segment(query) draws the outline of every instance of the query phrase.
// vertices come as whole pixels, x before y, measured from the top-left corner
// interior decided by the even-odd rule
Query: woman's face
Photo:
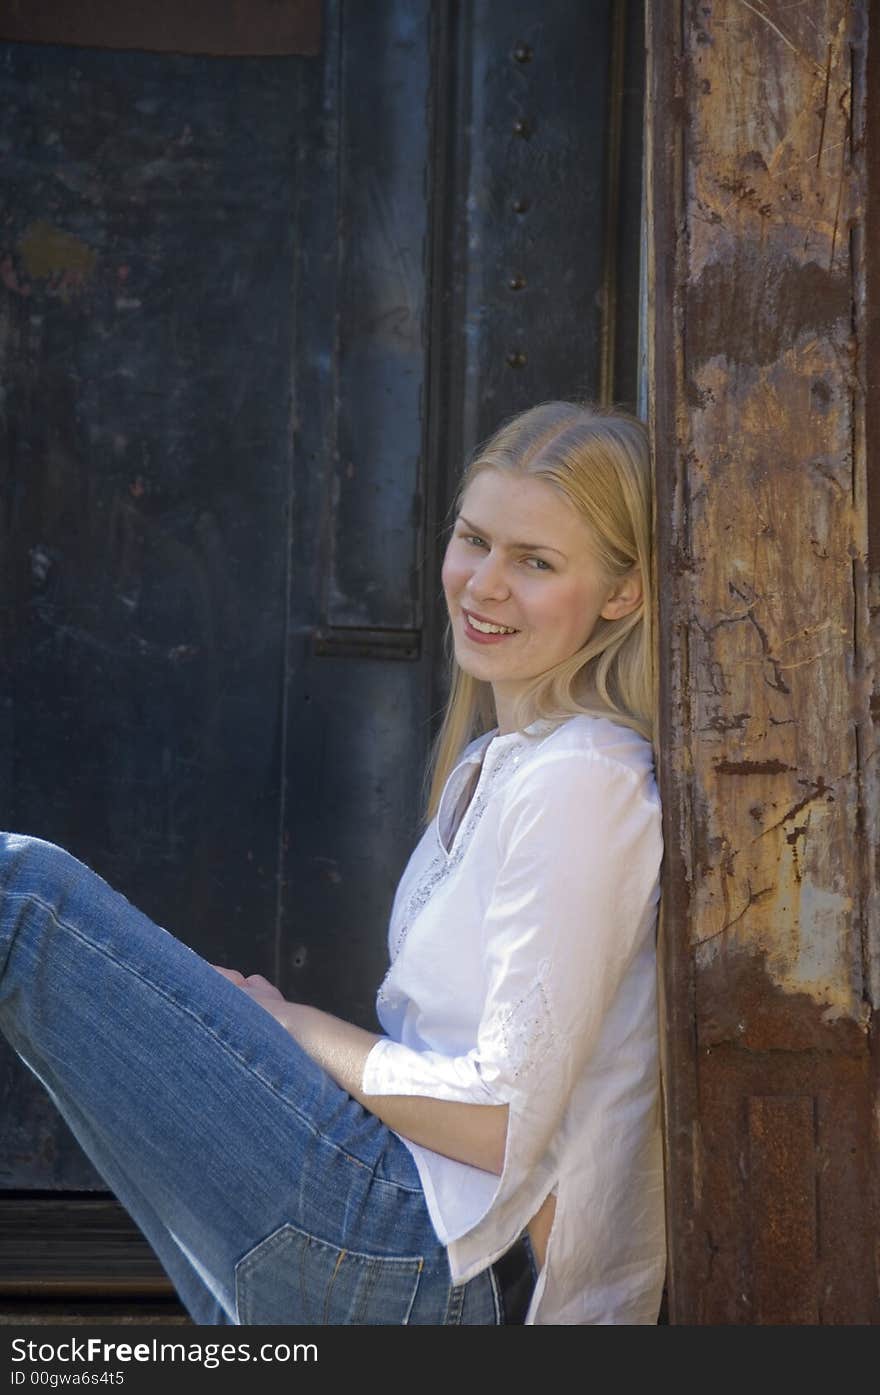
[[[569,502],[543,479],[526,475],[510,475],[489,467],[478,474],[465,492],[443,564],[442,580],[453,631],[456,661],[467,674],[492,684],[500,731],[512,730],[511,716],[515,699],[528,683],[573,654],[586,643],[599,617],[618,618],[636,607],[642,594],[637,570],[616,588],[604,581],[596,560],[589,529]]]

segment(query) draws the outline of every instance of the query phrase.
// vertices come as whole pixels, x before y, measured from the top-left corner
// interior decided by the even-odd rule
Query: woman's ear
[[[641,572],[639,566],[634,566],[617,584],[604,605],[600,613],[603,618],[614,620],[622,618],[634,611],[642,601],[643,595]]]

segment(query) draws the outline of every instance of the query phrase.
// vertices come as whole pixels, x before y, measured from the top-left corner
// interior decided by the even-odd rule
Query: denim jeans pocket
[[[243,1325],[301,1324],[306,1325],[407,1325],[424,1265],[423,1257],[384,1257],[343,1249],[286,1223],[255,1246],[236,1264],[235,1279],[238,1322]]]

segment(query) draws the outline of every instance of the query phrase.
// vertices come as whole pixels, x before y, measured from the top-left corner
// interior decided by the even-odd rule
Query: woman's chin
[[[466,674],[475,679],[487,681],[492,676],[488,665],[483,660],[482,663],[479,655],[475,656],[462,647],[456,649],[456,660],[459,668]]]

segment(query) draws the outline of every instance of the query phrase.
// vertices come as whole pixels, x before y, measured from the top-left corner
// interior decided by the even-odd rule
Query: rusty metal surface
[[[867,4],[832,0],[809,6],[724,0],[649,7],[649,140],[652,416],[656,442],[660,568],[661,770],[668,848],[663,919],[671,1322],[769,1323],[878,1322],[876,1072],[871,1059],[878,948],[874,855],[878,806],[871,699],[873,673],[863,366],[865,343],[864,237]]]

